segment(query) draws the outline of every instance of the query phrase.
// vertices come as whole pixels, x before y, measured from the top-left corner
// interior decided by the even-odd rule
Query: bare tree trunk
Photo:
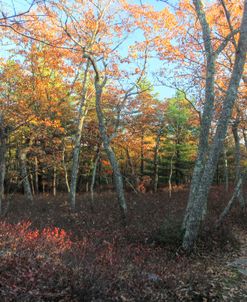
[[[229,179],[228,166],[228,162],[226,150],[225,145],[223,148],[224,164],[224,177],[225,191],[228,192],[229,188]]]
[[[91,199],[91,208],[93,211],[94,205],[94,191],[95,181],[96,177],[97,167],[100,157],[100,151],[98,148],[97,152],[93,167],[92,176],[90,187]]]
[[[238,130],[238,126],[240,122],[239,117],[237,117],[237,118],[232,125],[232,132],[234,137],[235,147],[235,184],[237,184],[239,183],[239,179],[241,175],[241,155],[240,140]],[[239,201],[241,208],[244,209],[245,205],[245,201],[243,195],[243,183],[242,181],[238,191],[237,197]]]
[[[71,175],[71,179],[69,195],[69,199],[70,205],[73,210],[75,209],[75,200],[76,194],[77,180],[79,165],[80,144],[81,142],[82,131],[85,118],[87,112],[86,108],[86,104],[87,82],[88,74],[90,63],[88,59],[84,74],[82,89],[82,96],[79,111],[79,113],[77,125],[77,130],[74,143],[73,155],[72,168]]]
[[[154,174],[153,179],[154,177],[154,186],[153,184],[154,193],[156,193],[157,192],[159,176],[158,178],[159,161],[158,163],[159,156],[159,152],[161,136],[163,132],[163,124],[162,126],[159,130],[158,128],[156,139],[154,151]]]
[[[34,182],[33,175],[34,174],[30,173],[30,183],[33,197],[34,196],[35,196]]]
[[[3,118],[1,114],[0,115],[0,216],[2,212],[2,201],[4,197],[4,185],[6,169],[6,161],[5,157],[6,151],[6,144],[5,129],[3,123]]]
[[[99,82],[99,78],[97,74],[95,78],[96,101],[96,109],[99,125],[99,130],[102,138],[104,149],[107,155],[111,165],[113,172],[114,181],[119,204],[123,219],[125,221],[127,213],[127,205],[125,199],[123,184],[123,181],[119,166],[114,151],[111,146],[110,143],[110,139],[107,133],[107,132],[104,119],[104,115],[102,111],[101,104],[102,91],[104,86],[105,86],[105,83],[101,84]]]
[[[238,132],[238,126],[240,122],[239,117],[237,117],[237,119],[233,122],[232,127],[232,131],[234,139],[235,145],[235,184],[237,183],[240,176],[241,170],[241,155],[240,144],[240,140]]]
[[[202,219],[204,210],[207,204],[207,198],[211,183],[212,183],[219,156],[223,146],[223,142],[226,136],[227,128],[231,115],[233,106],[235,102],[246,59],[247,39],[247,1],[245,1],[243,17],[240,32],[240,36],[236,53],[235,61],[229,85],[225,97],[220,117],[217,124],[216,134],[215,134],[211,148],[206,161],[204,169],[200,170],[203,172],[200,178],[200,174],[194,182],[198,184],[192,189],[196,190],[190,194],[190,198],[188,204],[184,224],[184,229],[183,248],[188,251],[192,249],[197,238],[201,221]],[[203,28],[207,23],[203,9],[202,4],[200,0],[193,0],[197,13],[199,19]],[[206,102],[210,101],[206,97]]]
[[[62,155],[62,159],[63,167],[65,175],[65,181],[67,188],[68,193],[70,193],[70,187],[68,179],[68,175],[67,168],[65,161],[65,147],[64,147]]]
[[[47,182],[45,179],[45,171],[43,167],[42,170],[42,192],[44,196]]]
[[[220,215],[218,220],[216,224],[217,228],[218,227],[222,224],[223,221],[230,211],[233,205],[235,200],[238,198],[239,198],[239,194],[242,194],[241,190],[245,176],[244,174],[241,174],[239,177],[238,181],[236,185],[232,196],[227,205]]]
[[[131,187],[135,189],[135,187],[136,189],[139,183],[139,178],[136,174],[135,169],[133,162],[133,161],[130,155],[129,150],[128,148],[125,148],[125,150],[127,158],[127,162],[130,167],[131,171],[131,181],[127,180],[127,177],[126,179],[129,184],[131,183]]]
[[[39,185],[38,170],[38,160],[36,155],[35,158],[35,186],[36,192],[38,195],[39,191]]]
[[[203,172],[208,152],[208,140],[211,123],[213,115],[215,97],[214,93],[215,73],[215,57],[211,39],[211,34],[209,26],[207,22],[205,14],[202,8],[203,6],[201,1],[193,1],[202,29],[203,35],[204,45],[206,56],[206,79],[205,96],[205,100],[201,122],[201,129],[199,139],[199,144],[197,158],[194,169],[191,183],[189,197],[186,211],[183,223],[183,229],[186,227],[188,216],[190,212],[190,208],[193,207],[194,200],[196,197],[197,191]]]
[[[174,152],[171,158],[170,165],[170,171],[168,183],[169,185],[169,198],[171,198],[172,192],[172,183],[173,167],[173,159],[175,155],[175,152]]]
[[[141,133],[141,158],[140,169],[140,173],[142,177],[144,174],[144,130],[142,130]]]
[[[247,151],[247,136],[246,131],[247,130],[243,129],[243,136],[245,144],[245,147]]]
[[[53,196],[56,196],[57,190],[56,191],[57,179],[57,170],[55,166],[54,165],[53,172]]]
[[[23,182],[24,194],[29,201],[32,202],[33,202],[33,197],[30,184],[29,177],[27,170],[26,160],[27,152],[26,148],[20,148],[19,151],[19,157],[20,165],[21,175]]]
[[[105,119],[104,114],[101,107],[101,101],[103,88],[105,87],[107,79],[106,74],[103,81],[100,80],[100,76],[96,60],[84,49],[84,53],[83,57],[88,59],[91,63],[95,73],[95,79],[94,83],[96,94],[96,111],[99,124],[99,130],[102,140],[104,148],[110,162],[113,171],[113,175],[115,186],[116,192],[118,197],[118,201],[123,219],[123,222],[126,223],[127,210],[127,206],[124,193],[123,180],[121,172],[116,158],[115,153],[111,146],[111,141],[113,136],[109,137],[107,133],[107,129],[105,125]],[[131,94],[131,92],[137,85],[133,85],[125,94],[123,99],[122,106],[119,106],[117,113],[117,120],[114,128],[115,128],[114,134],[116,135],[119,124],[121,108],[125,103],[127,99]],[[143,71],[146,65],[146,60],[145,62]],[[138,81],[138,83],[141,79],[141,75]]]

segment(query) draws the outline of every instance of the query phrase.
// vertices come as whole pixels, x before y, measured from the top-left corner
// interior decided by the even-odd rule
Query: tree
[[[186,182],[188,182],[191,166],[194,159],[199,127],[200,122],[198,116],[190,102],[186,100],[184,93],[180,92],[177,92],[175,97],[170,99],[166,100],[167,105],[165,110],[166,128],[166,133],[162,150],[164,154],[163,156],[169,165],[170,171],[170,181],[175,180],[176,185]]]
[[[240,34],[235,56],[235,60],[228,87],[223,103],[222,110],[218,121],[216,130],[211,147],[208,149],[208,138],[213,112],[213,107],[215,96],[214,88],[215,68],[215,61],[217,57],[222,50],[226,46],[228,39],[226,38],[216,50],[213,49],[212,40],[212,35],[201,0],[194,0],[193,3],[202,28],[205,53],[207,59],[205,93],[205,101],[202,119],[198,155],[194,170],[189,199],[183,225],[184,232],[183,245],[184,249],[190,251],[193,247],[198,234],[199,228],[204,215],[207,202],[207,197],[211,183],[212,182],[218,159],[226,133],[229,120],[231,116],[233,106],[236,99],[239,85],[242,75],[246,59],[247,39],[247,1],[244,1],[244,8],[242,21],[240,29]],[[230,32],[230,38],[234,34]]]

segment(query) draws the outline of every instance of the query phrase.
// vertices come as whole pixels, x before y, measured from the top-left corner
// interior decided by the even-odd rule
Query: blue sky
[[[2,0],[4,1],[0,1],[1,7],[2,9],[6,11],[6,7],[8,6],[12,8],[12,4],[14,4],[16,11],[19,12],[25,11],[29,6],[30,1],[32,0]],[[165,98],[174,96],[175,92],[175,90],[164,86],[161,86],[159,82],[159,86],[155,86],[155,92],[159,94],[159,97],[161,100]],[[149,75],[149,80],[154,83],[154,79],[153,81],[151,74],[151,71],[158,71],[159,68],[161,64],[159,60],[153,59],[148,62],[150,70]],[[141,2],[144,4],[152,5],[155,9],[160,10],[162,10],[165,6],[166,8],[166,4],[160,1],[152,0],[142,0]],[[129,41],[127,41],[127,44],[132,44],[130,43],[134,40],[142,40],[142,39],[141,35],[137,31],[134,36],[131,37]],[[9,57],[9,54],[7,50],[7,47],[1,47],[0,54],[0,56]],[[140,0],[134,0],[135,4],[140,4]],[[177,1],[176,0],[173,2],[175,3]],[[12,12],[13,14],[13,9]]]
[[[159,95],[159,97],[161,100],[165,98],[173,97],[175,94],[176,90],[169,87],[163,86],[154,79],[151,78],[153,77],[149,77],[150,81],[156,82],[157,86],[154,86],[155,90]],[[146,5],[151,5],[155,8],[154,9],[158,11],[163,9],[168,6],[164,2],[155,0],[134,0],[135,3],[138,4],[142,3],[143,5],[148,4]],[[150,67],[152,71],[158,71],[160,67],[161,67],[163,63],[157,59],[151,59],[153,60],[149,60],[149,67]],[[169,2],[172,3],[174,6],[177,2],[177,0],[173,0]],[[163,81],[162,77],[161,79],[160,78],[161,82]],[[138,40],[138,38],[136,35],[136,39]]]

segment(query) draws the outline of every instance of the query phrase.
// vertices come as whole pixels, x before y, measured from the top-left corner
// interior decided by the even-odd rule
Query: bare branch
[[[215,54],[216,56],[220,54],[231,40],[234,39],[235,42],[234,35],[235,35],[239,33],[240,31],[240,29],[236,29],[236,30],[231,31],[225,38],[221,44],[220,45],[215,52]]]
[[[237,49],[237,43],[234,37],[233,31],[234,32],[232,24],[231,25],[230,15],[229,11],[228,11],[224,0],[220,0],[221,3],[223,7],[226,17],[228,25],[230,29],[232,35],[231,36],[233,44],[235,48],[236,51]]]

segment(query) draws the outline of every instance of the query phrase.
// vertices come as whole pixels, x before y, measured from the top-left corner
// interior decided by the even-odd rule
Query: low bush
[[[182,242],[183,234],[181,227],[182,223],[182,221],[177,219],[167,218],[169,219],[166,219],[158,230],[153,236],[153,241],[157,243],[157,244],[166,245],[176,246],[176,247],[180,246]]]

